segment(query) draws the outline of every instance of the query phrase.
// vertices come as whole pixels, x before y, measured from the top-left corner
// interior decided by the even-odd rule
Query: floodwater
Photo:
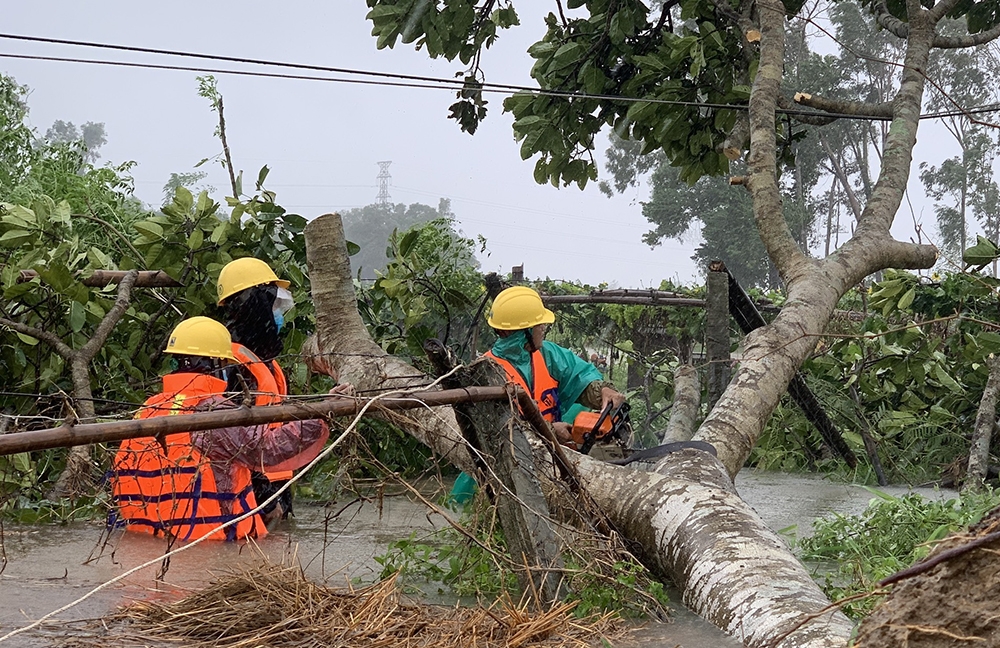
[[[3,526],[0,563],[0,637],[92,592],[95,588],[164,553],[165,541],[140,534],[116,533],[105,539],[102,525],[95,523],[37,527]],[[380,567],[373,558],[384,553],[388,542],[412,534],[426,534],[446,524],[444,519],[403,494],[365,502],[342,501],[327,507],[296,504],[296,518],[260,541],[259,550],[271,560],[296,559],[311,579],[334,587],[352,580],[371,581],[378,578]],[[165,577],[158,581],[159,562],[122,579],[53,617],[43,632],[24,633],[0,641],[0,648],[40,648],[60,645],[59,634],[85,620],[104,616],[108,611],[131,600],[157,598],[173,599],[202,586],[236,566],[251,564],[259,558],[254,548],[207,541],[171,558]],[[863,510],[873,495],[860,486],[831,482],[818,476],[746,471],[741,472],[735,484],[741,495],[774,531],[796,527],[799,536],[809,533],[812,520],[833,512],[852,514]],[[619,647],[722,648],[742,646],[691,612],[679,609],[670,624],[648,623]],[[954,497],[956,492],[914,489],[928,497]],[[911,489],[889,487],[881,490],[897,496]]]

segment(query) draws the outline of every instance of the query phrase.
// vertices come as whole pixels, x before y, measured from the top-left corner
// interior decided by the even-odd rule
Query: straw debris
[[[547,611],[536,612],[503,600],[491,607],[455,608],[404,603],[394,577],[361,589],[334,590],[308,581],[299,567],[262,562],[219,580],[206,589],[172,603],[145,601],[135,603],[101,622],[104,636],[92,642],[74,642],[74,646],[106,647],[111,640],[120,647],[182,645],[197,648],[329,647],[380,648],[440,647],[513,648],[540,646],[563,648],[582,648],[625,637],[628,631],[623,623],[610,613],[577,620],[571,613],[577,603],[556,603]]]

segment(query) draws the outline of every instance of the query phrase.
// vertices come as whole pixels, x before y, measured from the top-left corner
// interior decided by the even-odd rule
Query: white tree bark
[[[685,450],[666,456],[652,474],[605,464],[578,453],[570,453],[586,489],[623,535],[641,545],[645,562],[655,572],[672,579],[683,592],[684,604],[751,648],[768,646],[776,648],[829,648],[845,646],[854,624],[838,610],[819,614],[830,602],[785,544],[738,495],[723,465],[711,454],[695,450]]]
[[[661,443],[671,443],[691,440],[695,432],[700,406],[701,389],[697,371],[693,366],[686,364],[680,364],[674,372],[674,399],[671,408],[670,418],[662,439]]]
[[[359,313],[340,214],[326,214],[310,222],[305,230],[312,295],[316,309],[318,346],[324,361],[338,374],[341,381],[351,383],[358,391],[369,392],[397,389],[417,389],[431,382],[431,378],[398,358],[389,355],[370,338]],[[406,417],[394,416],[392,422],[421,441],[446,460],[463,470],[472,473],[474,466],[456,421],[454,412],[449,406],[410,411]]]
[[[784,544],[738,496],[722,464],[708,453],[690,450],[668,456],[658,466],[658,475],[605,464],[583,455],[567,451],[577,464],[582,484],[608,517],[627,537],[641,545],[645,560],[654,573],[677,583],[684,591],[685,604],[752,648],[774,645],[784,648],[826,648],[845,645],[851,625],[841,614],[826,615],[781,638],[808,615],[818,613],[829,602]],[[313,294],[317,309],[317,331],[321,349],[344,378],[360,386],[380,386],[398,376],[411,377],[420,372],[399,360],[390,358],[371,340],[357,313],[342,228],[337,215],[327,215],[313,221],[306,230]],[[470,461],[455,423],[442,424],[442,417],[428,416],[421,420],[412,420],[404,428],[464,470],[463,461]],[[538,438],[531,439],[537,465],[551,467],[551,458]],[[567,489],[557,488],[548,492],[565,498]]]
[[[987,473],[989,460],[989,448],[993,430],[997,423],[996,406],[1000,392],[1000,358],[992,357],[987,361],[990,371],[977,414],[970,451],[966,477],[962,490],[977,491],[982,490]]]

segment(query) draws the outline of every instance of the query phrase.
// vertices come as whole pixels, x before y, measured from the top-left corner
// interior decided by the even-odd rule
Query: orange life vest
[[[250,370],[257,384],[255,400],[255,405],[260,406],[281,404],[288,393],[287,380],[276,360],[264,362],[248,348],[241,344],[232,343],[232,351],[237,361]],[[291,471],[280,471],[274,472],[264,471],[262,467],[256,467],[271,481],[287,481],[295,474]],[[280,427],[282,423],[271,423],[270,427]]]
[[[127,530],[151,533],[155,535],[170,534],[181,540],[194,540],[207,535],[214,540],[235,540],[247,537],[262,538],[267,532],[262,520],[256,514],[220,531],[212,530],[257,507],[249,467],[235,462],[229,467],[233,484],[228,492],[220,491],[208,460],[192,445],[190,433],[177,433],[165,436],[163,443],[153,438],[128,439],[122,442],[115,457],[111,474],[113,497],[117,505],[117,518],[112,524],[125,523]],[[225,391],[226,382],[212,376],[187,373],[175,373],[163,377],[163,392],[148,399],[135,418],[141,419],[189,413],[205,398]]]
[[[560,421],[560,410],[558,394],[558,384],[551,376],[546,366],[541,350],[535,350],[531,355],[532,387],[529,387],[525,379],[511,362],[497,356],[488,350],[485,355],[498,363],[505,371],[509,380],[518,384],[535,400],[544,419],[551,423]]]

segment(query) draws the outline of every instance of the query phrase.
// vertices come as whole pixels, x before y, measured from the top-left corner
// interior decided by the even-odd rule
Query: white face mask
[[[282,287],[278,287],[275,299],[272,308],[273,316],[279,332],[284,325],[284,314],[291,309],[294,304],[293,298],[290,292],[286,289]]]
[[[294,303],[292,294],[286,288],[278,287],[275,299],[272,308],[274,312],[285,313],[293,307]]]

